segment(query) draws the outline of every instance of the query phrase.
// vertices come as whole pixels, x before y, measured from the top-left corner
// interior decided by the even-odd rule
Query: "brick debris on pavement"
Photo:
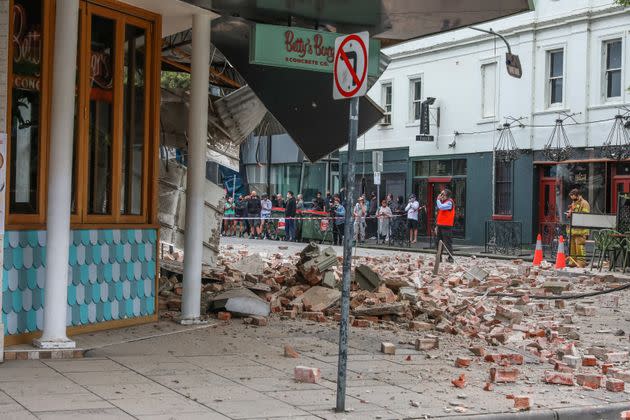
[[[354,257],[350,323],[354,329],[395,332],[399,342],[383,339],[376,350],[388,355],[397,355],[400,349],[413,349],[426,353],[427,358],[436,358],[435,353],[451,355],[453,348],[466,349],[465,353],[451,358],[450,364],[461,371],[442,386],[462,388],[474,387],[490,392],[507,384],[544,384],[559,387],[579,387],[585,390],[599,389],[610,394],[625,392],[624,382],[630,381],[629,341],[627,332],[620,329],[592,331],[591,320],[603,309],[627,317],[620,309],[620,292],[577,299],[563,299],[570,295],[605,291],[622,285],[628,281],[627,277],[605,274],[555,272],[549,263],[537,268],[521,260],[501,261],[482,258],[457,258],[457,264],[441,264],[438,275],[432,275],[435,256],[399,253],[391,255]],[[246,289],[268,304],[269,317],[289,323],[296,319],[337,328],[340,317],[341,256],[332,248],[309,244],[300,253],[274,252],[251,253],[245,246],[232,245],[222,246],[217,267],[205,267],[201,301],[203,312],[214,312],[216,297],[227,290]],[[181,305],[181,280],[178,275],[164,271],[160,281],[160,309],[162,318],[176,318]],[[254,325],[265,326],[264,317],[223,310],[209,315],[227,323],[242,315]],[[514,396],[514,410],[525,410],[536,407],[536,398],[530,395]],[[300,366],[296,363],[296,381],[316,380],[317,367]],[[484,379],[472,383],[467,379],[470,371],[486,371]],[[182,255],[177,252],[163,256],[165,261],[181,261]],[[288,357],[300,357],[291,346],[285,353]]]

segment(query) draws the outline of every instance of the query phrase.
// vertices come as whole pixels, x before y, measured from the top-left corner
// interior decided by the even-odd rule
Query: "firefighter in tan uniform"
[[[589,230],[582,228],[571,228],[570,251],[569,266],[574,267],[586,267],[586,253],[585,246],[586,240],[589,234]],[[572,213],[590,213],[590,205],[582,196],[581,192],[577,188],[570,191],[569,196],[572,202],[566,215],[570,217]]]

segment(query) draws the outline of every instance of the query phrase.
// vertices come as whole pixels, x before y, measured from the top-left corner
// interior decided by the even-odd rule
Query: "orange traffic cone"
[[[559,238],[559,242],[558,246],[556,262],[555,267],[557,269],[562,269],[566,268],[566,264],[565,249],[563,236],[561,235]]]
[[[541,234],[538,234],[536,244],[533,263],[533,266],[540,266],[541,263],[543,259],[543,255],[542,240]]]

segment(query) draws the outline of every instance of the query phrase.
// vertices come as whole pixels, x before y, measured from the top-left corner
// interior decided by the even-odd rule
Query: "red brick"
[[[259,316],[252,316],[252,325],[259,326],[267,326],[268,321],[267,318]]]
[[[10,352],[5,352],[4,355],[4,360],[15,360],[17,356],[16,352],[12,351]]]
[[[630,420],[630,410],[625,411],[621,412],[620,417],[621,420]]]
[[[472,361],[472,359],[471,358],[463,357],[458,357],[455,361],[455,366],[459,368],[464,368],[469,367]]]
[[[602,365],[602,373],[604,374],[608,374],[610,369],[613,368],[614,365],[611,363],[605,363],[603,364]]]
[[[573,386],[575,385],[573,374],[569,373],[558,372],[550,371],[545,371],[544,380],[546,383],[562,385]]]
[[[556,362],[554,366],[554,370],[565,373],[573,373],[575,370],[566,364],[562,362]]]
[[[593,366],[597,366],[597,360],[595,356],[589,355],[585,355],[582,359],[582,366],[592,367]]]
[[[367,328],[371,326],[371,322],[367,320],[363,319],[355,319],[352,324],[353,327],[363,328]]]
[[[492,362],[499,363],[505,361],[515,365],[522,365],[524,360],[523,355],[514,353],[509,354],[488,354],[484,357],[486,362]]]
[[[437,337],[435,336],[428,336],[424,338],[417,338],[415,346],[416,350],[429,350],[438,349],[439,347],[439,341]]]
[[[482,358],[485,354],[485,349],[482,347],[470,347],[469,350],[472,353],[476,356],[481,356]]]
[[[623,392],[625,387],[625,383],[621,380],[612,378],[610,378],[606,380],[606,389],[611,392]]]
[[[529,396],[514,396],[514,408],[520,411],[526,411],[530,409],[530,404],[531,404]]]
[[[326,318],[323,313],[324,312],[303,312],[301,315],[302,318],[305,319],[316,322],[326,322]]]
[[[297,382],[316,383],[320,380],[321,376],[321,372],[319,368],[308,367],[304,366],[297,366],[294,370],[294,377]]]
[[[514,368],[490,368],[490,381],[500,383],[511,383],[516,382],[518,377],[519,373],[518,369]]]
[[[577,384],[591,389],[597,389],[601,387],[603,376],[599,375],[585,374],[577,374],[575,377]]]
[[[461,374],[457,379],[454,379],[450,382],[457,388],[464,388],[466,385],[466,379],[465,374]]]
[[[291,346],[289,345],[285,345],[284,348],[284,356],[290,358],[300,358],[300,354]]]
[[[297,316],[297,308],[293,307],[295,308],[293,308],[289,310],[284,310],[283,312],[283,316],[285,316],[289,318],[290,319],[295,319]]]
[[[229,321],[231,318],[231,313],[229,312],[218,312],[217,317],[219,320],[224,321]]]
[[[411,331],[428,331],[433,329],[434,325],[429,323],[418,321],[410,321],[408,325],[408,329]]]

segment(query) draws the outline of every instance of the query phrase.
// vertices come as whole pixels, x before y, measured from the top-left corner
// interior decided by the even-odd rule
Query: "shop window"
[[[451,182],[451,188],[453,195],[453,199],[456,204],[455,221],[453,229],[453,236],[457,238],[465,238],[466,214],[466,178],[454,178]]]
[[[31,222],[41,221],[44,213],[42,187],[45,167],[42,163],[45,156],[46,132],[46,97],[48,84],[45,76],[48,69],[48,40],[47,32],[50,23],[43,16],[48,16],[47,3],[40,0],[14,0],[12,11],[12,35],[10,45],[9,87],[11,85],[10,98],[10,131],[9,152],[10,160],[8,176],[9,188],[9,219],[18,222],[26,221]]]
[[[91,22],[90,76],[89,113],[89,135],[88,166],[89,170],[88,187],[88,214],[107,215],[111,214],[112,188],[112,171],[114,128],[114,100],[116,95],[114,91],[114,70],[116,65],[115,36],[116,24],[114,20],[94,15]]]
[[[421,116],[422,89],[422,79],[414,79],[410,81],[410,121],[419,121]]]
[[[622,87],[621,79],[622,73],[622,42],[619,38],[615,40],[607,41],[603,43],[604,63],[605,64],[604,73],[605,97],[608,99],[621,97]]]
[[[563,103],[564,66],[564,49],[549,51],[547,55],[548,77],[547,88],[548,106],[558,105]]]
[[[326,184],[326,163],[314,163],[316,164],[305,163],[303,166],[303,174],[301,186],[301,192],[305,201],[310,201],[315,197],[317,192],[321,192],[325,194],[324,188]]]
[[[430,162],[430,176],[448,176],[452,175],[452,160],[434,160]]]
[[[384,111],[384,116],[381,121],[381,125],[391,125],[392,100],[392,83],[383,83],[382,88],[381,104]]]
[[[419,177],[428,177],[430,174],[430,169],[429,167],[430,161],[426,160],[424,161],[418,161],[414,163],[414,176]]]
[[[144,11],[141,18],[132,15],[134,11],[122,5],[115,10],[82,0],[80,4],[77,64],[77,83],[75,93],[75,121],[72,178],[72,223],[149,223],[149,198],[149,176],[152,172],[150,155],[156,149],[153,143],[155,127],[152,122],[157,109],[154,105],[154,73],[158,70],[152,57],[153,35],[160,32],[151,29],[157,20]],[[14,0],[12,11],[12,32],[10,78],[10,118],[11,141],[9,145],[9,224],[42,224],[45,220],[45,206],[48,134],[50,91],[47,87],[51,76],[51,31],[55,11],[50,9],[53,2],[37,0]]]
[[[495,117],[496,103],[496,87],[497,63],[489,63],[481,66],[482,93],[481,98],[482,102],[481,106],[482,112],[481,118],[491,118]]]
[[[146,100],[146,57],[144,47],[146,43],[146,29],[127,24],[125,30],[123,74],[123,90],[124,94],[123,107],[122,167],[121,194],[121,214],[132,215],[140,215],[142,211],[143,187],[146,133],[147,129],[146,108],[148,104]]]
[[[467,160],[465,159],[454,159],[453,162],[453,175],[456,176],[465,176],[467,173]]]
[[[512,195],[513,175],[513,163],[511,162],[497,161],[495,165],[495,196],[494,215],[512,215],[512,207],[513,199]]]

